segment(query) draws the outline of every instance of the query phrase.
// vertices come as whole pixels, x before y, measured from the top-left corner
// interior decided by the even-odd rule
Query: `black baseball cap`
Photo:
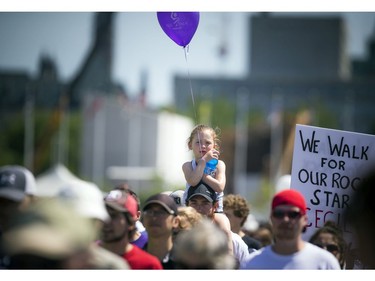
[[[205,183],[204,182],[200,182],[198,185],[194,186],[190,186],[187,196],[187,201],[191,200],[194,196],[198,196],[196,195],[202,196],[208,200],[209,202],[213,202],[217,201],[217,196],[215,191],[209,186]]]
[[[147,209],[152,204],[158,204],[160,205],[169,213],[176,216],[178,212],[177,208],[178,208],[173,198],[165,194],[159,193],[148,198],[145,203],[143,209],[143,211]]]

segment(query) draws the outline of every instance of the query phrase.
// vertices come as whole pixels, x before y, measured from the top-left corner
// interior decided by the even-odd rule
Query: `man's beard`
[[[279,226],[275,232],[275,238],[279,240],[290,240],[295,238],[296,236],[295,230],[293,227],[289,227],[285,225],[283,226]]]
[[[123,233],[118,235],[111,238],[107,238],[106,236],[108,235],[102,235],[102,241],[108,243],[113,243],[121,241],[123,239],[127,232],[127,230],[124,230]],[[110,235],[109,237],[111,237]]]

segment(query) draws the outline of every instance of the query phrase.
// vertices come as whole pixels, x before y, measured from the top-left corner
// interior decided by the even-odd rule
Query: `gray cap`
[[[24,167],[15,165],[9,165],[7,166],[0,167],[0,197],[19,202],[23,200],[26,195],[35,195],[36,187],[36,183],[34,175],[30,171]]]

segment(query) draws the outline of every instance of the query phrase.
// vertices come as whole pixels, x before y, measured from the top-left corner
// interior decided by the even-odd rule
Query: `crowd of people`
[[[341,231],[332,221],[328,221],[306,241],[302,237],[308,224],[307,205],[303,194],[292,188],[279,191],[274,194],[271,203],[269,220],[261,223],[255,231],[245,230],[244,225],[250,213],[250,204],[241,194],[225,194],[225,162],[219,162],[216,173],[205,174],[205,163],[220,156],[216,131],[206,125],[198,125],[188,139],[188,147],[193,150],[194,159],[183,164],[183,172],[187,181],[186,189],[154,194],[143,203],[127,183],[116,186],[104,194],[95,184],[77,188],[73,182],[53,197],[37,197],[35,176],[25,167],[14,165],[0,167],[0,269],[121,269],[125,270],[208,269],[248,270],[255,269],[329,269],[338,270],[375,268],[375,244],[373,240],[375,229],[375,210],[372,201],[374,197],[375,173],[366,176],[354,196],[352,203],[345,213],[345,218],[352,227],[358,243],[354,253],[350,251]]]

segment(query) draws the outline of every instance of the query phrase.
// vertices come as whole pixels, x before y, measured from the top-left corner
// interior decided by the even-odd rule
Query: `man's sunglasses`
[[[286,216],[290,219],[296,219],[302,216],[301,212],[297,211],[289,211],[275,210],[272,212],[272,216],[277,219],[282,219]]]

